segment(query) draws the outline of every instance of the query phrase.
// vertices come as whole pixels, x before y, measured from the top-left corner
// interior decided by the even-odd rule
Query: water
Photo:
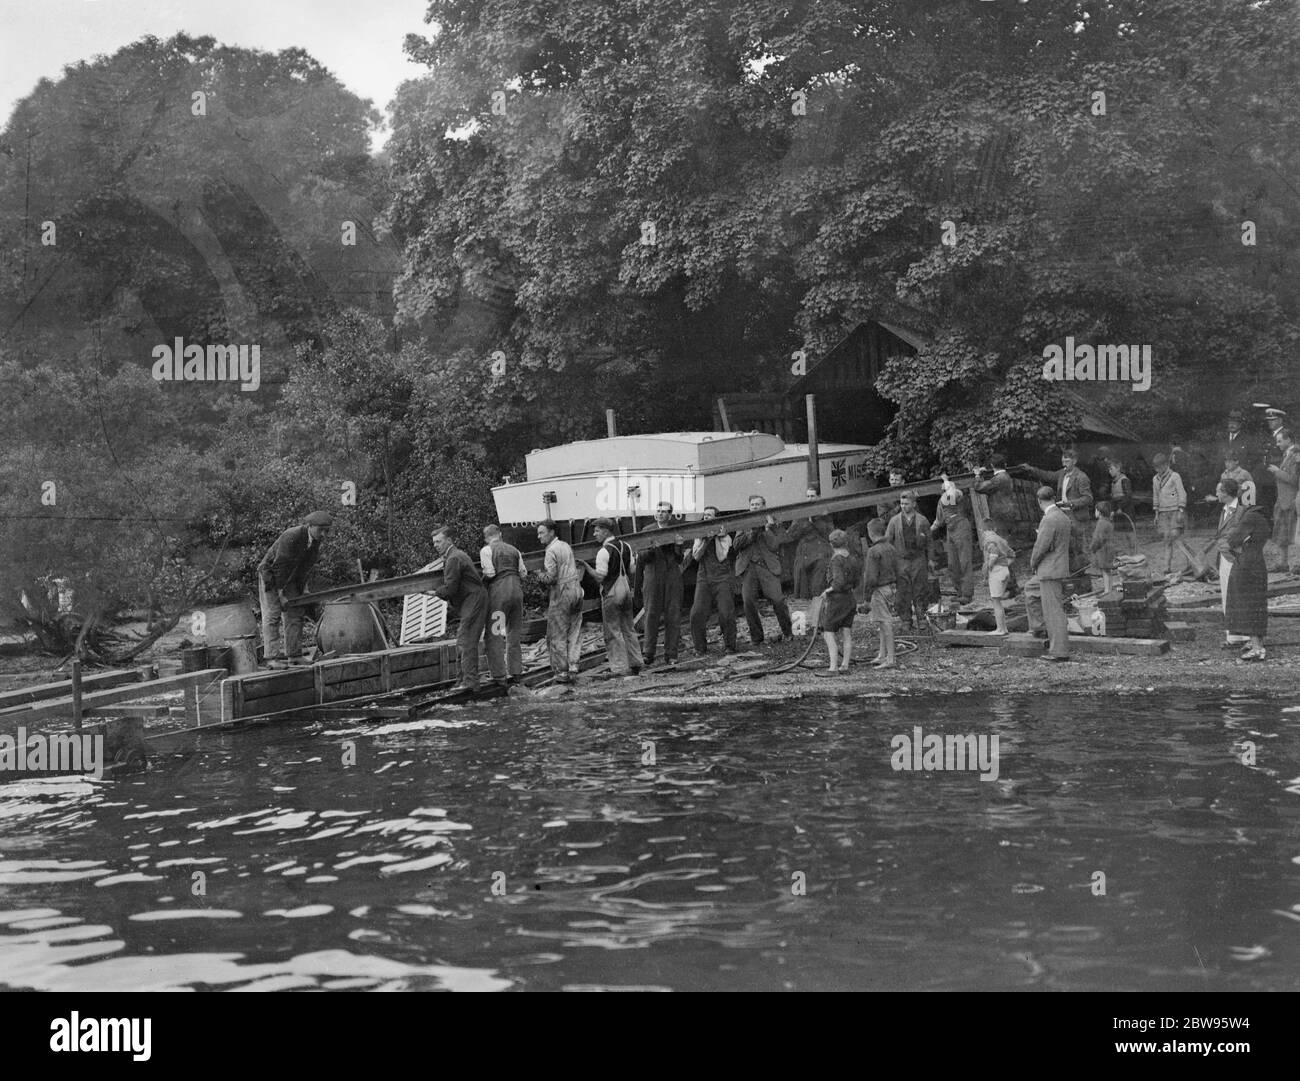
[[[416,723],[322,724],[210,737],[196,753],[164,759],[154,772],[116,783],[60,779],[0,786],[0,985],[44,989],[1020,989],[1300,989],[1300,707],[1256,697],[1185,696],[873,699],[683,709],[648,705],[487,704]],[[976,773],[894,772],[889,739],[918,725],[929,731],[999,735],[999,780],[982,783]],[[348,739],[355,743],[356,765],[343,765]],[[1253,743],[1255,765],[1239,760]]]

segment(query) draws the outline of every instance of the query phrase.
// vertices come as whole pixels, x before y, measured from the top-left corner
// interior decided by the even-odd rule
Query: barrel
[[[182,673],[196,672],[206,669],[208,665],[208,647],[204,646],[180,649],[181,669]]]
[[[227,639],[257,634],[258,628],[254,612],[254,605],[252,601],[245,600],[218,606],[204,610],[205,622],[204,636],[211,643],[222,643]]]
[[[385,648],[386,644],[374,607],[368,602],[344,602],[326,604],[317,629],[317,642],[323,652],[345,654],[368,652]]]
[[[257,636],[251,634],[229,638],[226,643],[230,653],[230,659],[229,670],[234,676],[258,671],[256,651]]]

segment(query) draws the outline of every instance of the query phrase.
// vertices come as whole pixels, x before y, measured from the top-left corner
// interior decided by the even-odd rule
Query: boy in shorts
[[[1006,636],[1008,632],[1006,623],[1005,604],[1008,594],[1008,585],[1014,552],[1006,540],[995,531],[994,524],[990,523],[983,535],[982,547],[985,555],[983,569],[988,576],[990,595],[997,627],[992,633],[999,636]]]
[[[1156,471],[1153,481],[1153,506],[1158,536],[1164,544],[1166,555],[1166,574],[1171,580],[1175,577],[1173,573],[1174,549],[1178,548],[1182,552],[1195,577],[1203,573],[1203,568],[1183,537],[1186,526],[1186,513],[1187,497],[1181,476],[1171,466],[1169,456],[1159,452],[1151,460]]]
[[[884,539],[886,530],[884,522],[875,518],[868,523],[868,536],[871,543],[865,555],[863,581],[864,595],[869,598],[868,621],[877,625],[880,641],[879,651],[871,663],[873,667],[884,669],[897,667],[891,607],[895,596],[895,585],[898,575],[898,557],[894,546]]]

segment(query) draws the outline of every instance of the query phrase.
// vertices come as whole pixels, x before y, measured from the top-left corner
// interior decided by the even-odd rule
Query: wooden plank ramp
[[[225,669],[209,669],[142,682],[134,682],[106,690],[84,693],[81,697],[83,709],[101,712],[100,707],[183,692],[188,702],[195,695],[219,693],[220,684],[227,675]],[[73,712],[73,698],[69,696],[36,702],[0,711],[0,730],[37,720],[60,719],[71,719]]]
[[[62,698],[71,698],[72,684],[69,679],[22,688],[0,693],[0,712],[12,708],[20,708],[36,702]],[[106,690],[126,684],[144,681],[144,671],[136,669],[122,669],[84,675],[81,681],[83,692]]]
[[[984,632],[961,630],[944,630],[935,635],[936,643],[949,647],[994,647],[1019,656],[1033,656],[1043,653],[1046,648],[1046,640],[1025,633],[1016,633],[1000,636]],[[1168,640],[1080,635],[1068,635],[1071,652],[1111,655],[1157,656],[1167,653],[1170,647]]]

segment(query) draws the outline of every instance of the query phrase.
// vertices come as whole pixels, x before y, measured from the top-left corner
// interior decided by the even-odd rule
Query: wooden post
[[[726,408],[724,397],[718,397],[717,403],[722,425],[723,432],[730,432],[731,430],[729,419]]]
[[[808,393],[805,397],[806,404],[808,436],[808,488],[817,496],[821,495],[815,404],[815,395]]]
[[[606,408],[605,413],[607,428],[607,434],[609,438],[615,438],[617,434],[615,416],[614,410]]]
[[[73,658],[71,665],[71,673],[73,708],[73,713],[75,728],[79,734],[82,730],[82,720],[83,716],[82,703],[82,677],[81,662],[79,658]]]

